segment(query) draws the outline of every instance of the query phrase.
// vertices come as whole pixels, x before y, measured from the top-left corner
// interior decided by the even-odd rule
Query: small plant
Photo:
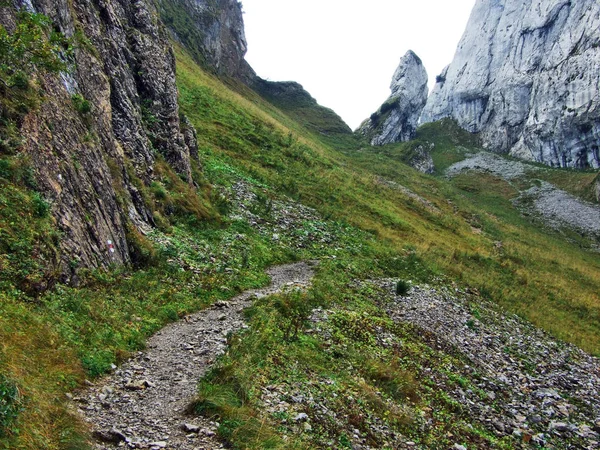
[[[275,299],[274,304],[275,309],[280,313],[284,340],[289,341],[297,340],[299,332],[302,330],[312,310],[312,303],[305,292],[297,290],[278,295]]]
[[[38,193],[34,192],[32,196],[32,204],[34,215],[39,218],[47,218],[50,210],[50,206],[48,202]]]
[[[16,385],[2,374],[0,374],[0,438],[1,438],[18,433],[18,429],[15,427],[15,423],[22,408],[22,401],[20,393]]]
[[[476,321],[473,319],[469,319],[468,321],[467,319],[466,325],[470,330],[475,331],[478,329]]]
[[[89,101],[84,98],[81,94],[74,94],[71,98],[72,101],[74,106],[78,113],[82,115],[86,115],[90,113],[91,111],[91,105]]]
[[[397,297],[398,296],[403,296],[407,295],[410,290],[410,285],[407,281],[403,280],[399,280],[396,284],[396,289],[395,289]]]

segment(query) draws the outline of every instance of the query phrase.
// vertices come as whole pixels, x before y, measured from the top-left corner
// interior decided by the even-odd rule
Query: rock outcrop
[[[151,4],[141,0],[109,0],[94,2],[83,0],[18,0],[14,7],[5,7],[2,16],[4,22],[14,21],[17,8],[22,7],[42,13],[51,18],[54,28],[73,40],[75,47],[71,72],[59,76],[45,75],[38,80],[44,94],[43,104],[24,118],[20,132],[24,139],[22,150],[30,159],[38,188],[50,206],[61,234],[62,270],[65,280],[69,280],[72,267],[104,267],[131,262],[133,249],[127,235],[144,230],[153,224],[152,214],[141,195],[140,186],[152,182],[156,159],[160,155],[182,178],[191,182],[190,151],[183,136],[178,107],[178,96],[175,80],[175,59],[167,34]],[[74,100],[86,106],[81,109]]]
[[[246,84],[250,84],[256,79],[256,74],[244,58],[247,50],[243,18],[242,5],[238,0],[163,0],[158,3],[158,8],[161,18],[172,34],[194,57],[198,63],[221,76],[229,77],[240,80]]]
[[[437,78],[437,83],[422,114],[421,122],[429,122],[452,116],[464,128],[474,133],[480,133],[483,142],[488,149],[554,166],[583,168],[600,167],[600,4],[595,0],[571,1],[567,0],[478,0],[472,14],[453,61]]]
[[[352,131],[335,112],[328,108],[320,106],[317,102],[300,84],[293,82],[275,82],[265,80],[259,77],[245,59],[247,48],[243,18],[242,3],[236,0],[163,0],[157,5],[161,18],[175,39],[182,43],[200,65],[222,77],[233,79],[250,88],[291,117],[314,132],[327,135],[338,134],[351,134]]]
[[[398,67],[395,72],[390,86],[391,95],[386,102],[359,127],[358,132],[366,136],[373,145],[382,145],[395,142],[403,142],[414,138],[420,115],[426,103],[428,94],[427,86],[428,76],[420,58],[413,51],[408,51],[401,59]]]

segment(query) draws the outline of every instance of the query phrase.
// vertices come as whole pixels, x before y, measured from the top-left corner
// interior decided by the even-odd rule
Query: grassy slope
[[[227,203],[215,192],[204,194],[191,198],[164,165],[159,172],[162,179],[142,191],[148,203],[156,205],[155,215],[162,227],[155,238],[164,244],[153,247],[140,236],[140,247],[150,265],[143,269],[83,274],[80,288],[60,286],[36,298],[25,292],[28,286],[37,284],[44,271],[36,265],[51,260],[56,237],[45,208],[24,175],[17,175],[15,157],[6,158],[0,178],[2,185],[1,264],[14,274],[2,280],[0,311],[0,369],[7,379],[0,379],[0,385],[16,385],[24,402],[18,420],[1,424],[10,435],[0,438],[0,448],[84,448],[78,423],[68,416],[63,396],[85,378],[105,372],[111,364],[143,346],[144,338],[166,323],[211,302],[266,281],[261,271],[268,265],[303,258],[324,257],[336,252],[337,260],[325,260],[317,280],[318,290],[311,294],[316,304],[331,305],[344,296],[350,311],[369,314],[370,326],[386,320],[368,304],[369,296],[349,288],[347,282],[355,278],[390,276],[425,280],[440,272],[475,288],[512,311],[518,312],[551,332],[596,354],[600,353],[598,259],[555,236],[548,236],[515,214],[508,200],[509,188],[498,180],[467,180],[456,186],[418,173],[384,154],[341,152],[332,148],[359,147],[353,139],[333,142],[315,136],[251,92],[236,93],[202,71],[181,50],[177,51],[181,107],[197,127],[203,172],[210,183],[227,187],[241,178],[272,195],[284,193],[318,209],[339,241],[331,248],[299,249],[283,243],[277,245],[242,221],[199,221],[185,215],[166,216],[165,202],[173,202],[179,210],[227,208]],[[382,387],[390,376],[378,366],[392,356],[385,353],[374,355],[369,346],[359,348],[347,359],[357,371],[370,354],[374,384],[357,388],[361,380],[344,375],[345,363],[328,360],[313,341],[314,352],[295,355],[305,365],[319,357],[329,376],[344,377],[340,394],[353,385],[367,401],[380,404],[366,394]],[[452,403],[438,397],[433,387],[423,386],[410,407],[416,411],[428,405],[439,405],[439,427],[421,438],[434,441],[451,431],[474,443],[479,438],[452,411]],[[286,345],[278,337],[276,324],[257,337],[286,356],[303,351],[294,344]],[[411,356],[401,360],[421,361],[429,352],[409,330],[393,329],[398,338],[410,343]],[[435,212],[380,179],[398,182],[430,201],[440,212]],[[277,304],[260,305],[252,320],[276,321]],[[295,369],[282,363],[266,367],[268,377],[288,377]],[[338,323],[342,345],[355,345],[346,318]],[[410,367],[401,366],[391,376],[406,380],[411,390]],[[249,343],[240,343],[233,355],[251,359]],[[236,374],[258,389],[261,382],[246,373]],[[406,426],[399,415],[393,427]],[[16,250],[21,256],[19,261],[9,259]],[[367,232],[352,231],[344,222]],[[332,439],[344,439],[331,430]],[[224,269],[235,266],[234,276]],[[309,223],[303,233],[316,228]],[[181,265],[198,270],[180,270]]]
[[[287,341],[281,329],[299,310],[288,297],[265,300],[250,313],[255,333],[233,341],[231,351],[202,383],[197,409],[204,414],[216,414],[222,418],[220,433],[238,448],[346,448],[351,424],[366,432],[378,420],[433,449],[453,445],[448,435],[480,447],[511,447],[509,442],[498,442],[475,424],[472,430],[451,401],[440,394],[439,388],[414,382],[419,366],[431,363],[438,372],[450,363],[447,355],[434,355],[411,331],[395,329],[373,305],[377,293],[357,291],[346,284],[356,277],[388,276],[430,279],[431,273],[443,273],[475,288],[510,310],[529,318],[539,325],[594,352],[598,352],[598,258],[539,229],[520,217],[510,203],[511,187],[502,181],[487,177],[454,184],[419,174],[396,160],[396,155],[367,151],[357,152],[356,142],[342,154],[309,134],[270,106],[250,94],[249,99],[232,93],[211,77],[198,71],[184,53],[178,52],[179,82],[183,109],[203,133],[201,137],[207,170],[226,164],[250,175],[261,183],[291,195],[318,209],[324,216],[345,221],[378,237],[368,254],[339,255],[336,264],[324,263],[317,279],[317,286],[302,300],[315,306],[334,307],[343,299],[341,318],[333,320],[332,331],[343,350],[323,350],[323,342],[307,333]],[[346,403],[333,405],[338,416],[369,418],[350,424],[331,423],[311,417],[312,432],[300,433],[291,426],[269,427],[269,421],[279,422],[287,417],[270,417],[263,411],[260,392],[268,385],[286,389],[299,385],[326,403],[333,393],[340,398],[355,397],[360,406]],[[432,128],[422,139],[435,141],[438,148],[437,163],[448,165],[461,158],[457,143],[475,149],[476,143],[455,128]],[[392,355],[373,343],[371,331],[377,327],[388,329],[409,350],[407,355]],[[429,200],[440,212],[432,211],[380,178],[400,183]],[[419,433],[415,417],[430,409],[438,412],[434,428]],[[314,379],[337,380],[327,395],[310,385]],[[370,434],[371,444],[387,449],[385,442]],[[223,133],[233,141],[222,143]],[[557,263],[565,270],[557,276]],[[266,118],[270,127],[258,125]],[[410,401],[393,397],[409,395]],[[254,132],[264,137],[256,142]],[[410,262],[411,254],[420,257]],[[384,391],[383,397],[373,394]]]
[[[510,204],[510,186],[500,180],[481,176],[469,181],[476,186],[459,185],[419,174],[388,156],[366,151],[340,153],[313,139],[288,120],[274,124],[269,114],[273,108],[256,99],[252,102],[228,91],[217,81],[197,70],[190,59],[178,52],[179,86],[182,96],[182,107],[199,129],[206,158],[225,158],[262,182],[287,193],[316,208],[326,216],[342,219],[381,238],[391,250],[400,253],[413,248],[431,267],[478,289],[497,303],[528,318],[541,327],[596,354],[600,353],[599,300],[598,294],[600,266],[597,256],[540,229],[521,217]],[[440,151],[435,155],[438,160],[447,159],[446,166],[460,157],[445,148],[459,144],[471,149],[477,143],[466,140],[459,131],[433,128],[423,137],[433,140]],[[427,199],[440,210],[439,214],[410,199],[402,192],[377,182],[379,177],[398,182]],[[254,144],[247,139],[257,132],[270,142],[271,148]],[[289,135],[302,137],[288,148],[285,140]],[[271,125],[259,125],[266,118]],[[563,269],[558,274],[557,265]]]

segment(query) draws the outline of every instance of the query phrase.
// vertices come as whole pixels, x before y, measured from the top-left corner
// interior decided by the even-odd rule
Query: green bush
[[[403,280],[399,280],[396,284],[396,295],[399,296],[405,296],[410,290],[410,285],[407,281]]]
[[[48,202],[42,197],[40,193],[34,192],[32,195],[32,205],[33,211],[35,216],[39,218],[47,218],[50,210],[50,206]]]
[[[280,315],[280,322],[284,340],[289,341],[297,340],[299,332],[303,329],[312,311],[314,301],[304,292],[297,289],[292,291],[283,293],[274,297],[273,306]]]
[[[82,115],[86,115],[90,113],[91,111],[91,105],[89,101],[84,98],[81,94],[74,94],[71,98],[72,101],[74,106],[78,113]]]

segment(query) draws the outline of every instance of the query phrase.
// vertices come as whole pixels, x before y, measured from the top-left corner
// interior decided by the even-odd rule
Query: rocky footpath
[[[452,388],[444,378],[434,371],[429,372],[439,386],[448,386],[448,393],[477,421],[499,436],[512,436],[526,448],[530,443],[545,447],[597,449],[600,443],[600,361],[571,345],[556,341],[542,331],[515,316],[499,312],[497,308],[474,294],[468,294],[455,288],[435,288],[428,286],[416,286],[405,296],[395,296],[395,280],[381,280],[374,283],[388,291],[388,296],[380,302],[394,320],[413,324],[424,332],[422,336],[430,336],[430,345],[435,348],[449,348],[465,357],[468,363],[461,366],[449,368],[460,382]],[[422,376],[428,376],[428,370],[424,368]]]
[[[148,341],[147,350],[139,353],[108,376],[74,397],[73,401],[80,414],[90,423],[97,441],[94,448],[105,449],[120,447],[158,450],[162,448],[206,450],[225,448],[215,437],[218,424],[207,419],[186,414],[186,410],[195,397],[198,380],[209,368],[216,358],[225,352],[228,335],[244,328],[242,311],[256,298],[289,289],[306,289],[313,275],[313,264],[302,262],[273,268],[268,271],[272,279],[271,285],[263,289],[244,292],[228,302],[219,302],[209,308],[168,326],[156,334]]]
[[[600,90],[598,85],[600,49],[600,4],[594,0],[540,0],[536,1],[510,0],[477,0],[465,32],[459,44],[453,61],[440,75],[423,111],[421,122],[431,122],[447,117],[455,118],[461,127],[480,136],[488,149],[554,166],[583,168],[600,166],[598,139],[600,131]]]
[[[420,58],[413,52],[409,50],[401,59],[392,79],[390,87],[391,95],[382,106],[363,123],[357,131],[368,138],[372,145],[382,145],[390,143],[407,141],[414,138],[420,115],[426,103],[428,94],[427,84],[428,76]]]

